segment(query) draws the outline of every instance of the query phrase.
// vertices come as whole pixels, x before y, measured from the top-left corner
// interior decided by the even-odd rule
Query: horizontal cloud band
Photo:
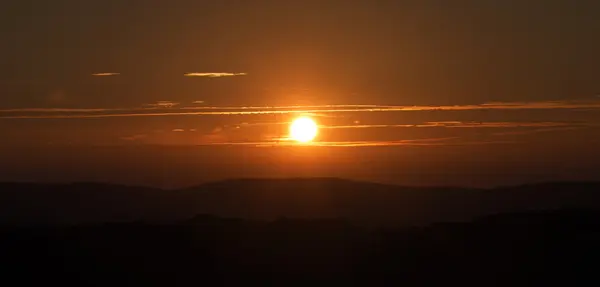
[[[205,115],[241,115],[274,114],[315,113],[327,114],[332,113],[375,112],[426,111],[457,111],[480,110],[523,110],[527,109],[538,110],[563,109],[580,110],[600,110],[600,101],[586,102],[581,101],[559,102],[546,102],[488,103],[476,105],[430,106],[405,106],[383,105],[341,105],[285,106],[262,107],[258,106],[233,107],[201,106],[180,107],[175,103],[165,101],[147,105],[143,108],[119,109],[104,109],[96,108],[90,109],[40,108],[6,109],[0,111],[0,119],[29,119],[80,118],[137,117],[166,116]]]

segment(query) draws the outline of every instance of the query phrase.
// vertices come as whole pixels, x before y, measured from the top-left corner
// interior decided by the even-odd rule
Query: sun
[[[289,130],[290,134],[290,138],[298,142],[304,143],[312,141],[316,137],[318,133],[318,127],[314,120],[308,117],[299,117],[294,120],[291,124]]]

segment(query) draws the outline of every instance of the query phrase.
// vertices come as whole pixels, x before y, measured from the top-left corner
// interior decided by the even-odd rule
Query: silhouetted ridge
[[[0,183],[0,222],[9,223],[13,222],[32,223],[123,221],[133,220],[166,221],[181,220],[199,214],[211,214],[219,216],[264,220],[270,220],[282,217],[303,218],[344,218],[357,223],[374,224],[423,224],[439,221],[461,221],[488,214],[537,210],[547,210],[567,208],[600,208],[600,182],[573,182],[545,183],[487,189],[451,187],[420,187],[398,186],[331,178],[303,178],[275,179],[245,178],[214,182],[178,190],[163,190],[145,187],[124,186],[98,183],[49,184],[29,183]]]
[[[314,187],[325,187],[331,189],[350,186],[352,185],[385,186],[392,188],[396,188],[399,186],[381,184],[368,182],[356,181],[332,177],[316,177],[314,178],[244,178],[230,179],[212,182],[187,188],[183,190],[194,190],[196,189],[209,190],[213,188],[225,189],[226,188],[251,187],[255,188],[260,187],[267,187],[272,186],[285,187],[289,186],[294,187],[300,186],[305,187],[309,186]]]
[[[20,286],[35,286],[61,282],[59,286],[110,286],[117,282],[135,286],[179,286],[202,285],[235,286],[305,286],[309,283],[316,286],[444,286],[450,283],[461,286],[517,286],[588,286],[598,286],[595,260],[599,255],[600,216],[597,210],[574,210],[510,213],[487,216],[473,222],[435,224],[414,228],[367,229],[336,219],[281,218],[266,222],[252,221],[201,214],[189,219],[169,224],[154,224],[139,222],[93,224],[63,227],[24,228],[20,227],[0,228],[0,261],[3,265],[3,280],[19,282]]]

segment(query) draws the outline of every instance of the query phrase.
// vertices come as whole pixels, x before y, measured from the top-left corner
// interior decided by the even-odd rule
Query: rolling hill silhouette
[[[411,187],[352,181],[334,178],[292,178],[288,179],[239,179],[214,182],[179,190],[163,190],[155,188],[92,183],[52,184],[26,183],[0,183],[0,224],[71,224],[75,223],[140,220],[149,221],[170,221],[190,218],[198,214],[211,214],[219,216],[261,220],[271,220],[282,217],[297,218],[344,218],[357,223],[384,225],[416,225],[444,221],[463,221],[489,214],[572,208],[600,208],[600,182],[554,182],[484,189],[451,187]]]

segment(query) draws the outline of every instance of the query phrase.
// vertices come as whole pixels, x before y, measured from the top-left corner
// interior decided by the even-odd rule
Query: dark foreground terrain
[[[560,182],[501,187],[485,189],[454,187],[416,187],[388,185],[331,178],[293,178],[289,179],[239,179],[210,183],[188,188],[173,190],[94,183],[50,184],[26,183],[0,183],[0,224],[81,224],[111,222],[126,222],[142,220],[149,222],[171,222],[184,220],[199,214],[204,214],[264,221],[271,221],[281,217],[296,218],[344,218],[361,225],[395,226],[404,225],[423,225],[445,221],[463,221],[486,215],[534,210],[551,210],[567,208],[600,209],[600,182]]]
[[[207,215],[172,224],[147,224],[140,222],[54,227],[3,227],[0,236],[0,273],[7,286],[266,286],[305,286],[318,283],[339,286],[443,286],[544,286],[598,286],[597,261],[600,257],[600,211],[580,210],[562,210],[488,216],[466,223],[435,224],[423,227],[387,228],[371,228],[357,227],[340,220],[306,220],[281,219],[270,222],[255,222],[215,217]]]
[[[218,182],[181,190],[170,190],[89,183],[59,184],[0,183],[0,275],[2,286],[272,286],[424,286],[598,286],[597,262],[600,257],[600,183],[549,183],[487,189],[440,187],[403,187],[329,179],[300,179],[266,180],[247,179]]]

